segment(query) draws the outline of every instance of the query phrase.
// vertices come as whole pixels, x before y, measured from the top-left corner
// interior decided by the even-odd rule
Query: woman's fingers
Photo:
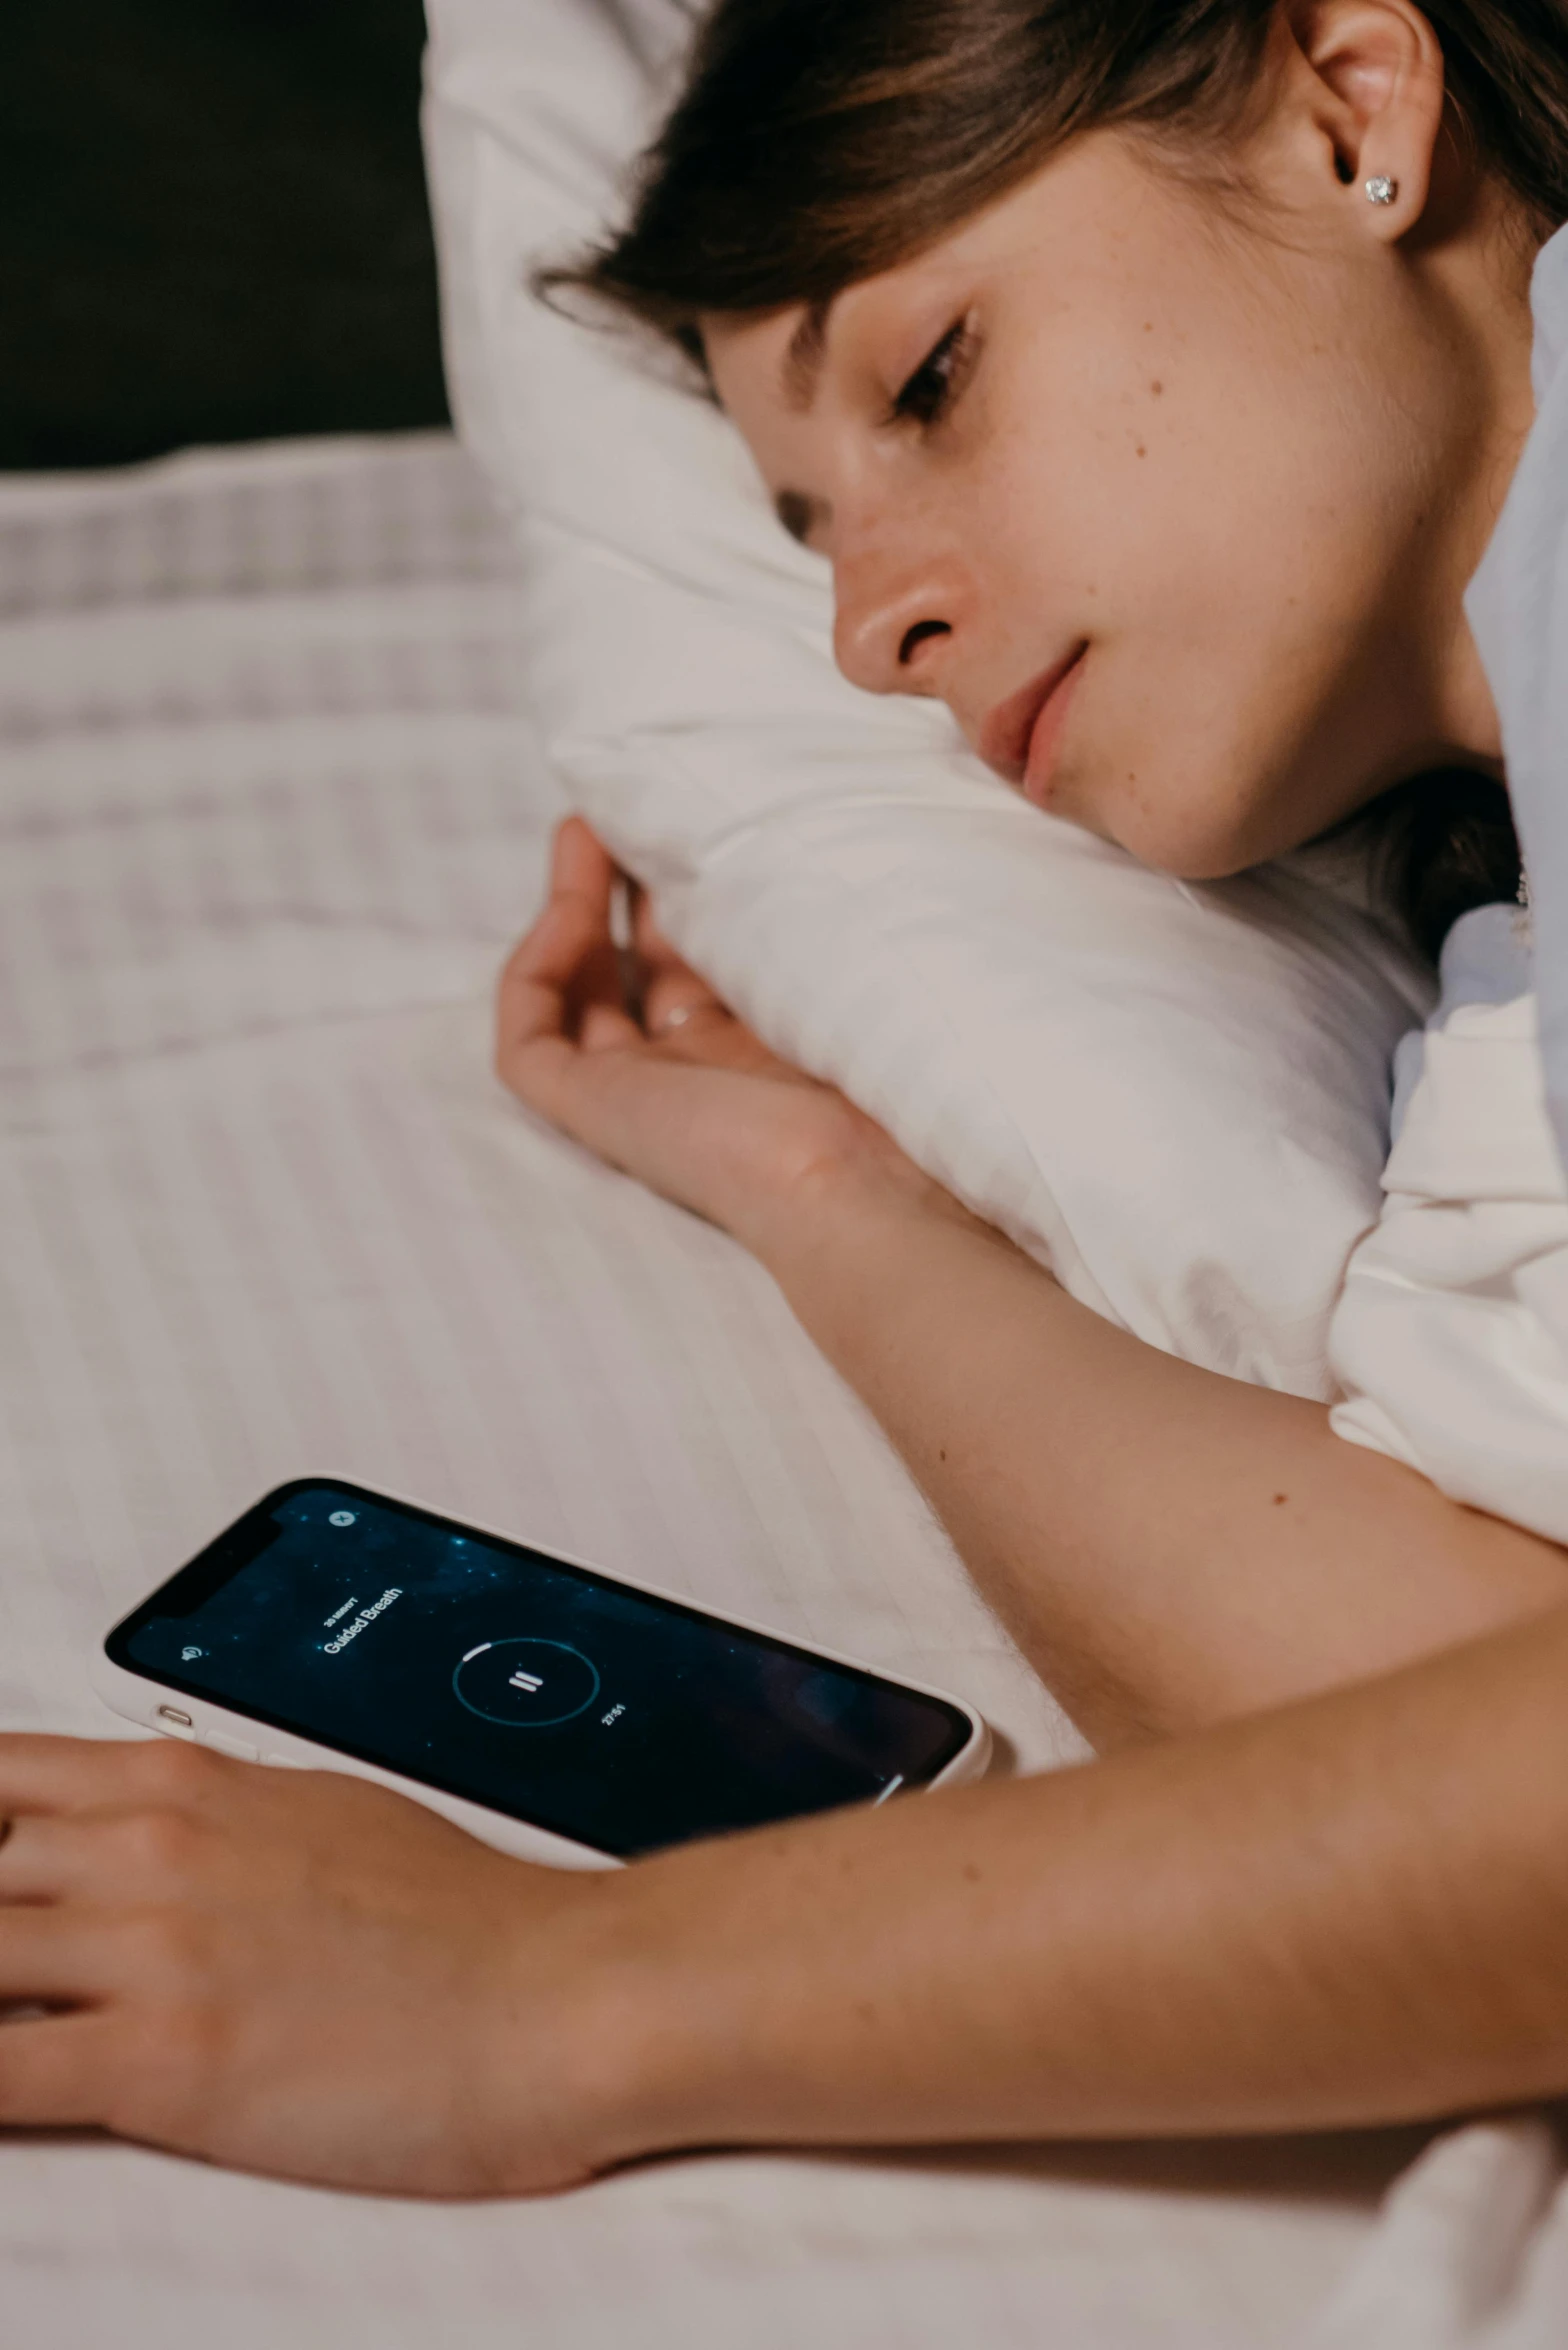
[[[152,1799],[116,1807],[63,1814],[31,1814],[14,1819],[0,1850],[0,1918],[6,1905],[85,1900],[144,1901],[178,1886],[213,1832],[194,1809]]]
[[[552,849],[551,891],[553,896],[577,896],[585,902],[607,926],[618,870],[607,848],[581,816],[572,815],[557,826]]]
[[[111,2026],[97,2014],[68,2014],[0,2022],[0,2125],[15,2127],[91,2127],[102,2122],[106,2109],[105,2087],[110,2051]]]
[[[640,890],[633,897],[633,942],[643,975],[642,1011],[644,1030],[656,1042],[690,1027],[694,1021],[711,1029],[714,1020],[733,1021],[733,1016],[706,981],[679,954],[658,925],[650,899]]]
[[[617,947],[612,930],[612,905],[621,878],[607,850],[582,819],[573,817],[558,828],[552,862],[550,898],[539,919],[512,955],[502,977],[498,1018],[498,1068],[505,1082],[548,1114],[560,1117],[567,1070],[558,1047],[561,1043],[595,1055],[675,1032],[699,1012],[727,1015],[701,977],[684,964],[658,930],[642,892],[633,893],[634,949],[630,959]],[[627,960],[637,971],[637,1018],[627,1000]]]
[[[184,1754],[165,1740],[106,1740],[0,1733],[0,1824],[31,1815],[94,1809],[126,1800],[145,1785],[163,1783],[172,1767],[162,1759],[172,1751]],[[173,1762],[172,1772],[189,1776],[204,1758],[191,1757]]]
[[[638,887],[632,895],[632,943],[651,980],[668,979],[686,984],[700,992],[711,993],[702,977],[685,962],[658,924],[652,900]]]
[[[581,818],[572,817],[558,829],[552,861],[550,897],[540,917],[511,957],[501,981],[500,1050],[503,1077],[515,1084],[520,1059],[533,1045],[563,1040],[593,1054],[675,1034],[700,1015],[704,1023],[732,1018],[708,984],[681,958],[659,928],[645,893],[633,887],[633,948],[629,957],[615,944],[611,909],[621,878],[607,850]],[[635,1008],[628,1000],[627,961],[635,967]]]
[[[679,981],[664,980],[648,987],[644,1005],[644,1030],[654,1044],[675,1044],[683,1055],[689,1055],[695,1047],[713,1041],[721,1028],[735,1027],[734,1017],[720,1000],[698,983],[683,987]]]
[[[573,818],[559,829],[553,855],[549,897],[539,918],[508,961],[503,984],[512,984],[514,1022],[520,1034],[563,1032],[571,1025],[573,1013],[589,1002],[617,1003],[620,999],[620,968],[611,930],[611,903],[617,875],[606,851],[580,819]]]
[[[610,939],[610,910],[616,873],[606,851],[580,819],[572,818],[558,829],[553,847],[548,897],[541,915],[513,953],[509,966],[545,986],[565,987],[576,977],[585,954]]]
[[[572,819],[556,837],[549,904],[502,976],[495,1061],[502,1081],[530,1107],[603,1158],[698,1212],[725,1221],[714,1170],[755,1159],[760,1179],[790,1137],[780,1131],[775,1094],[714,1094],[713,1080],[768,1078],[793,1088],[806,1082],[767,1051],[671,946],[640,893],[632,892],[633,946],[618,952],[610,918],[620,877],[607,851],[581,819]]]
[[[611,934],[610,913],[617,873],[606,851],[582,820],[572,818],[556,834],[550,896],[542,915],[508,960],[499,985],[496,1065],[504,1083],[548,1115],[558,1118],[569,1047],[633,1041],[639,1032],[624,1008],[620,959]]]
[[[68,1854],[71,1825],[55,1816],[34,1813],[18,1816],[6,1823],[0,1846],[0,1905],[58,1899],[76,1879],[78,1872],[71,1866]]]
[[[737,1025],[727,1006],[697,973],[672,955],[660,963],[646,964],[642,1006],[643,1027],[648,1037],[658,1043],[682,1033],[682,1046],[690,1046],[698,1033],[712,1034],[717,1024]]]
[[[110,1989],[116,1970],[114,1946],[118,1936],[100,1918],[83,1909],[21,1904],[0,1909],[0,2003],[34,2002],[55,2003],[100,1998]]]

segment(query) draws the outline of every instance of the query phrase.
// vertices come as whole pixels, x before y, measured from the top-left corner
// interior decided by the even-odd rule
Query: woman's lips
[[[1044,805],[1048,799],[1056,752],[1067,711],[1088,647],[1082,640],[1062,658],[992,710],[982,725],[978,747],[984,761],[1035,805]]]

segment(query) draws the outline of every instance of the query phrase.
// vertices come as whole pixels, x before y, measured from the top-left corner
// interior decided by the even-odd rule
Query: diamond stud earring
[[[1373,175],[1364,182],[1364,194],[1372,204],[1385,206],[1394,202],[1399,185],[1396,180],[1386,175]]]

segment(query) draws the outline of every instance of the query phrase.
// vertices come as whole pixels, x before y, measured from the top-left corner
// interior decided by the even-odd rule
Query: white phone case
[[[91,1660],[90,1675],[97,1694],[120,1717],[159,1734],[191,1740],[240,1759],[288,1767],[334,1770],[373,1782],[419,1802],[492,1847],[524,1860],[568,1869],[607,1869],[624,1865],[619,1858],[301,1736],[275,1728],[204,1697],[175,1689],[119,1666],[99,1646]],[[971,1781],[983,1775],[991,1754],[991,1735],[982,1717],[965,1701],[925,1683],[883,1671],[840,1652],[793,1638],[749,1619],[697,1609],[713,1621],[776,1640],[829,1662],[848,1666],[956,1707],[970,1723],[972,1733],[958,1753],[922,1791]],[[608,1581],[692,1609],[691,1599],[541,1543],[540,1554]],[[511,1544],[528,1544],[528,1538],[462,1520],[464,1530]],[[432,1506],[376,1489],[376,1498],[422,1510]],[[371,1492],[356,1481],[323,1475],[318,1482]]]

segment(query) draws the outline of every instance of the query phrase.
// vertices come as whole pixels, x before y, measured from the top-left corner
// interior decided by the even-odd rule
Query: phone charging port
[[[189,1714],[177,1708],[164,1704],[157,1708],[158,1717],[178,1732],[193,1732],[193,1720]]]

